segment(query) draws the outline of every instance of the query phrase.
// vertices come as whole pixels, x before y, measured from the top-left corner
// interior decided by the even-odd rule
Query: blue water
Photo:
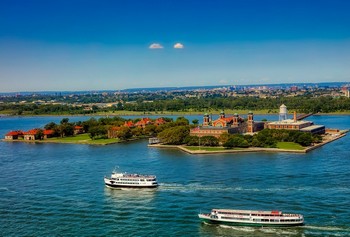
[[[247,154],[191,155],[177,150],[167,149],[147,148],[147,141],[140,141],[104,146],[64,144],[33,144],[0,142],[0,236],[350,236],[350,135],[307,154],[265,153]],[[294,228],[263,228],[212,226],[200,223],[197,217],[198,211],[207,212],[214,208],[276,210],[304,214],[305,226]],[[105,187],[103,181],[104,175],[109,175],[115,166],[129,172],[152,174],[157,176],[160,186],[157,190],[112,190]],[[1,117],[0,122],[0,137],[10,130],[19,129],[26,130],[36,127],[41,127],[52,121],[58,122],[63,118],[57,117]],[[346,129],[350,129],[350,116],[314,116],[308,119],[318,124],[324,124],[328,127]],[[71,117],[72,121],[88,119],[87,117]],[[199,116],[189,116],[190,122]]]

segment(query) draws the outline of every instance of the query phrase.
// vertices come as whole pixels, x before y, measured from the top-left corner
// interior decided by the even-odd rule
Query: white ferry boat
[[[113,171],[111,175],[111,177],[104,177],[104,181],[106,186],[112,188],[156,188],[158,185],[156,178],[156,176],[152,175],[130,174]]]
[[[298,226],[303,225],[304,219],[302,215],[298,214],[286,214],[279,211],[263,211],[241,210],[219,209],[212,209],[211,214],[198,214],[199,217],[203,222],[213,224],[231,225],[238,226],[242,226],[275,227],[283,227]]]

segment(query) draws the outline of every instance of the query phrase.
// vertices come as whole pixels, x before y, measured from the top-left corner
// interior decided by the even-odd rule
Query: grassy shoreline
[[[196,146],[174,145],[168,145],[156,144],[148,145],[149,147],[164,148],[174,148],[179,149],[186,152],[190,154],[207,154],[230,153],[255,152],[276,152],[299,153],[306,153],[346,136],[349,130],[342,130],[338,136],[328,136],[323,142],[307,147],[303,147],[297,143],[291,142],[278,142],[276,148],[262,148],[258,147],[238,148],[233,148],[229,149],[222,147],[212,147]],[[123,142],[127,142],[141,139],[145,139],[145,137],[140,137],[135,139],[129,140],[120,140],[115,138],[111,139],[98,139],[92,140],[88,134],[80,134],[72,137],[56,138],[50,138],[43,140],[9,140],[3,139],[0,141],[9,142],[41,143],[73,144],[100,145],[109,145]]]
[[[88,134],[80,134],[75,136],[69,137],[62,137],[64,138],[58,137],[50,138],[42,140],[26,140],[22,139],[18,140],[9,140],[3,139],[3,141],[10,142],[16,142],[37,143],[47,143],[68,144],[78,144],[99,145],[108,145],[123,142],[118,139],[114,138],[115,139],[96,139],[92,140],[89,136]]]

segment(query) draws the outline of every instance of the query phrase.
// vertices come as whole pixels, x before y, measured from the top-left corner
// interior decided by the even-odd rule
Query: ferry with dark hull
[[[112,188],[154,188],[158,187],[158,182],[157,184],[156,176],[152,175],[131,174],[125,173],[120,173],[113,171],[111,175],[111,177],[104,177],[104,181],[106,186]]]
[[[211,224],[216,224],[236,226],[245,226],[268,227],[286,227],[299,226],[303,225],[304,219],[302,215],[298,214],[287,214],[280,211],[264,211],[242,210],[220,209],[212,209],[211,214],[204,214],[200,213],[198,216],[203,222]]]

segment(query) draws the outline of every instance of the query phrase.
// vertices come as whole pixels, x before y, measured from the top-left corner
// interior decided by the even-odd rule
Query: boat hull
[[[200,214],[198,215],[201,221],[210,224],[220,225],[233,226],[242,226],[261,227],[289,227],[302,226],[303,224],[303,222],[291,223],[270,223],[250,222],[245,222],[231,221],[227,221],[219,220],[215,219],[215,220],[208,217],[202,217]]]
[[[133,188],[137,189],[144,188],[156,188],[159,186],[157,185],[129,185],[117,184],[113,184],[105,183],[105,186],[111,188],[117,189],[124,188]]]
[[[158,187],[158,183],[154,182],[142,182],[134,181],[134,182],[132,185],[131,183],[119,182],[118,181],[107,178],[105,178],[104,181],[105,185],[110,188],[118,189],[123,188],[154,188]]]

